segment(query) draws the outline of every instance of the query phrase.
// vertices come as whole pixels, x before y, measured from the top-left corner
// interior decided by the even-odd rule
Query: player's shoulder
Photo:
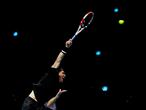
[[[58,73],[59,72],[59,68],[57,68],[49,67],[47,73],[51,73],[49,74],[54,73]]]

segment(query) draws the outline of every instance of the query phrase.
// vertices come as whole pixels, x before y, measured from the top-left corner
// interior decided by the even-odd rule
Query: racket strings
[[[80,23],[80,24],[82,28],[85,27],[85,20],[83,18]]]
[[[88,15],[87,17],[82,19],[80,24],[82,28],[86,27],[90,24],[92,17],[92,15]]]
[[[72,40],[75,39],[76,36],[80,33],[86,28],[87,28],[90,23],[92,22],[94,15],[94,13],[92,12],[88,12],[82,19],[80,22],[80,24],[78,28],[78,29],[72,38],[71,37]]]

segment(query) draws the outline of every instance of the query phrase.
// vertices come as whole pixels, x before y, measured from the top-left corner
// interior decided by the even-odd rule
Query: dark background
[[[72,37],[76,31],[82,17],[89,11],[93,11],[95,14],[94,19],[88,29],[79,34],[73,42],[71,49],[63,60],[62,65],[67,74],[67,78],[65,82],[65,88],[68,89],[68,93],[64,94],[58,102],[59,109],[69,110],[70,109],[101,109],[103,110],[108,108],[113,109],[124,109],[129,108],[142,107],[144,93],[143,86],[144,82],[142,76],[143,73],[141,67],[139,67],[142,58],[139,54],[140,48],[135,44],[139,41],[133,37],[133,34],[130,29],[129,20],[129,5],[127,1],[119,0],[104,0],[100,1],[94,0],[83,0],[61,1],[42,1],[28,2],[24,1],[18,2],[14,1],[1,3],[1,16],[0,25],[1,29],[0,36],[0,43],[1,81],[1,95],[2,105],[7,109],[21,110],[21,105],[24,99],[30,92],[32,87],[32,83],[36,81],[46,72],[48,67],[52,65],[61,49],[64,47],[65,41]],[[117,15],[112,11],[115,6],[119,6],[121,10]],[[104,85],[108,85],[109,91],[104,93],[100,88]],[[125,19],[125,25],[120,25],[116,22],[120,19]],[[14,38],[11,33],[17,30],[19,33],[18,37]],[[95,53],[97,50],[101,50],[101,56],[96,56]]]

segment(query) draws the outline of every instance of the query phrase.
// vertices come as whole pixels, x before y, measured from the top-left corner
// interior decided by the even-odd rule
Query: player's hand
[[[72,44],[72,40],[70,38],[68,41],[67,40],[65,44],[66,48],[70,48]]]
[[[56,96],[56,97],[60,97],[60,95],[68,91],[66,90],[62,90],[60,88]]]

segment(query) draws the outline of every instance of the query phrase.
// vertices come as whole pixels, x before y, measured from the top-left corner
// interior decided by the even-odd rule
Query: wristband
[[[68,53],[63,50],[60,51],[64,54],[65,54]]]
[[[62,52],[66,54],[67,52],[68,54],[69,48],[65,47],[64,47],[62,50]]]

